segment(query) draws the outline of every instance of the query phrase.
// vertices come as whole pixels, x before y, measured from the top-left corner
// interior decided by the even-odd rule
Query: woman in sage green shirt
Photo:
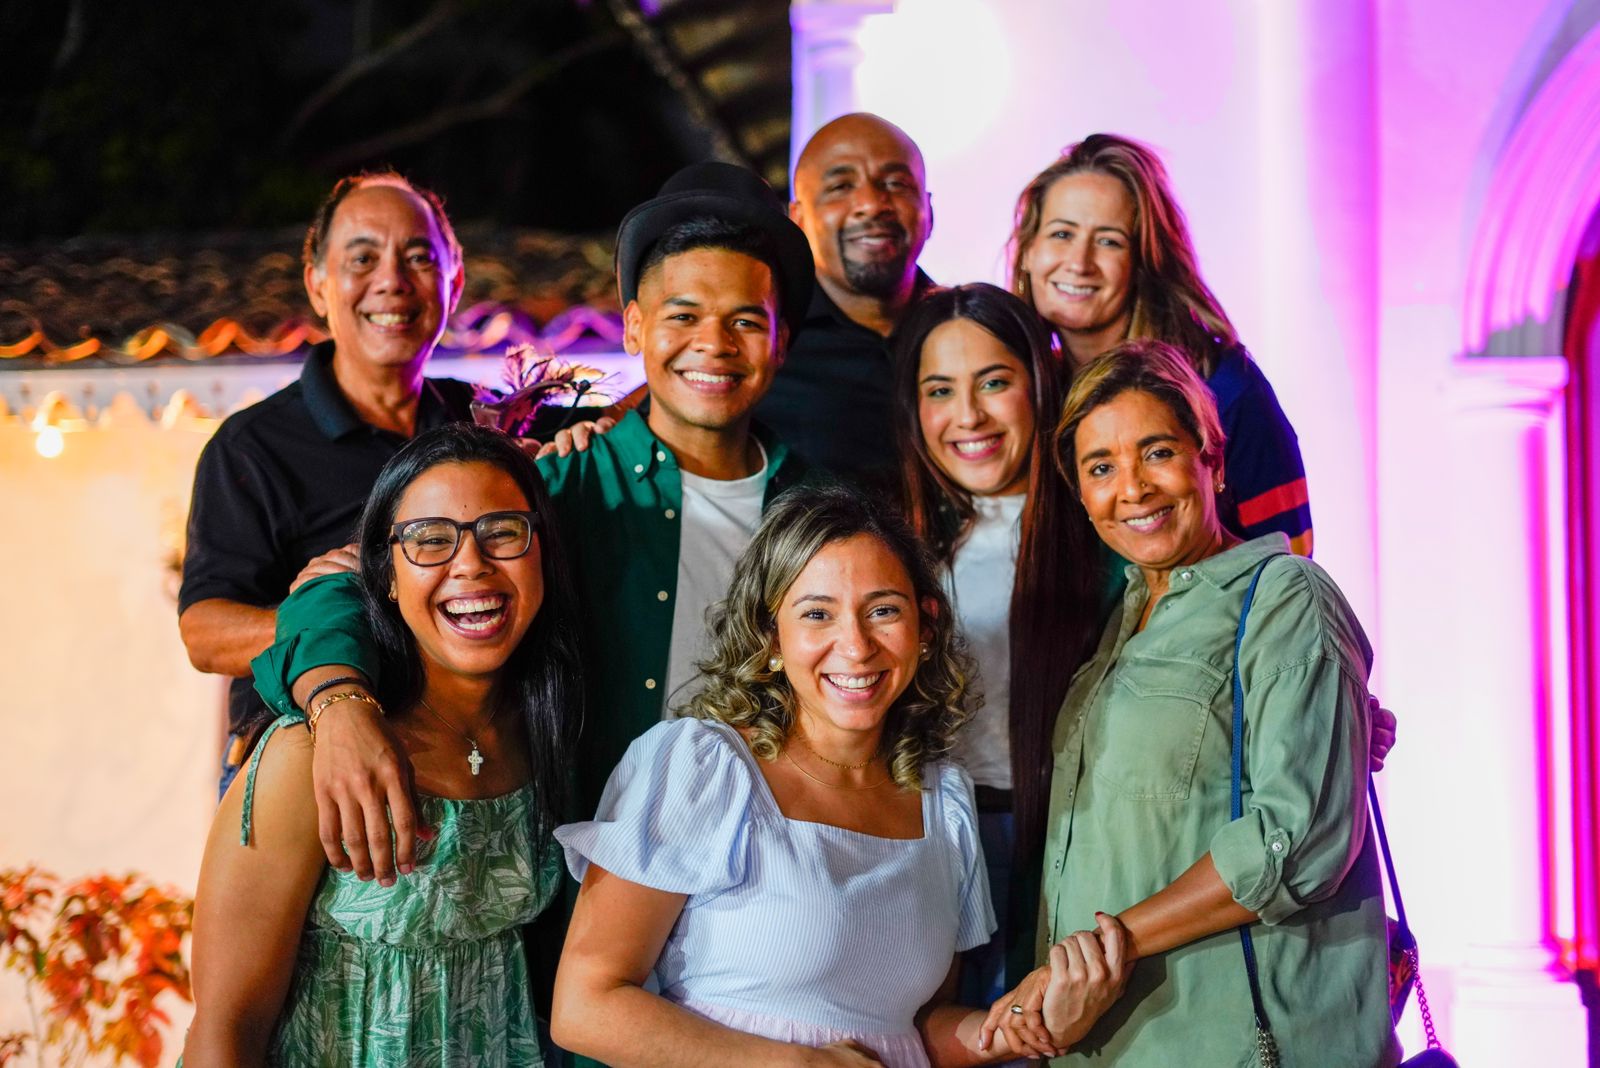
[[[1211,396],[1179,352],[1160,342],[1131,340],[1083,370],[1073,385],[1056,435],[1059,461],[1101,539],[1130,563],[1128,589],[1091,660],[1074,676],[1058,719],[1041,908],[1041,946],[1096,928],[1097,912],[1116,915],[1138,960],[1123,996],[1058,1063],[1103,1059],[1124,1068],[1182,1063],[1222,1067],[1256,1064],[1254,1018],[1237,925],[1252,924],[1267,1019],[1286,1065],[1390,1066],[1399,1059],[1388,1012],[1386,930],[1375,846],[1365,832],[1369,719],[1364,708],[1371,649],[1353,612],[1330,578],[1311,561],[1291,555],[1282,534],[1241,542],[1220,525],[1215,501],[1224,486],[1221,431]],[[1230,820],[1233,644],[1245,590],[1264,562],[1240,657],[1245,704],[1243,819]],[[1043,968],[994,1005],[986,1027],[1022,1031],[1036,1028]]]

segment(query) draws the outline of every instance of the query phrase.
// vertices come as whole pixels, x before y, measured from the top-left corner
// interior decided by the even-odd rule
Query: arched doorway
[[[1570,936],[1564,940],[1564,964],[1576,971],[1589,973],[1591,1015],[1593,1019],[1594,974],[1600,967],[1600,213],[1598,209],[1591,217],[1577,252],[1566,308],[1563,351],[1570,369],[1566,402],[1569,611],[1572,686],[1570,743],[1572,776],[1573,899]]]
[[[1536,607],[1489,655],[1491,676],[1520,672],[1524,699],[1489,710],[1514,762],[1499,767],[1488,812],[1505,815],[1509,833],[1494,844],[1496,861],[1527,873],[1514,896],[1498,898],[1497,912],[1516,910],[1524,917],[1470,948],[1456,1007],[1461,1024],[1484,1049],[1516,1050],[1519,1042],[1560,1037],[1562,1050],[1579,1048],[1583,1019],[1568,977],[1576,975],[1584,990],[1593,1062],[1596,969],[1600,967],[1600,788],[1600,355],[1600,122],[1600,29],[1593,29],[1567,51],[1531,95],[1498,153],[1476,231],[1466,282],[1463,353],[1455,369],[1457,379],[1496,382],[1463,425],[1471,442],[1503,423],[1517,427],[1523,452],[1507,469],[1512,478],[1482,487],[1515,514],[1523,543],[1496,563],[1508,585]],[[1543,1003],[1541,1014],[1519,1009],[1504,993],[1511,985]]]

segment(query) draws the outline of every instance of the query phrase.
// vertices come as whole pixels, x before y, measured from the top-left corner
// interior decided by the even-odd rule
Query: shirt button
[[[1285,845],[1280,841],[1275,841],[1271,843],[1270,849],[1275,853],[1282,853]]]
[[[655,679],[651,678],[647,678],[644,683],[647,690],[651,690],[655,689],[657,684]]]
[[[1056,872],[1060,871],[1062,866],[1062,862],[1059,857],[1053,861],[1053,867]]]
[[[657,593],[657,600],[663,602],[669,600],[669,595],[668,591],[662,590]]]
[[[1180,578],[1186,581],[1190,580],[1193,575],[1193,571],[1185,569],[1187,570],[1180,572]]]
[[[634,473],[642,473],[644,470],[644,465],[640,464],[636,464],[634,467]]]
[[[676,518],[676,513],[674,509],[669,508],[664,511],[665,518],[669,520]]]
[[[665,462],[667,458],[666,454],[662,451],[658,451],[655,455],[658,462]]]

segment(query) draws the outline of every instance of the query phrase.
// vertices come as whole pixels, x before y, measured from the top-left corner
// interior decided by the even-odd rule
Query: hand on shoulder
[[[615,427],[616,420],[609,417],[602,417],[597,420],[580,422],[569,428],[558,431],[550,440],[531,453],[534,459],[541,459],[552,455],[563,457],[587,451],[595,437],[603,435]],[[525,448],[533,444],[525,443]]]

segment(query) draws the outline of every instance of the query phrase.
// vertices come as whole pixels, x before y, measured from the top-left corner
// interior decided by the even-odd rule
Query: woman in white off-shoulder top
[[[1054,1046],[1032,1050],[979,1046],[983,1011],[952,1005],[955,954],[986,941],[994,926],[968,775],[945,758],[954,732],[968,715],[970,663],[958,649],[949,608],[928,555],[902,522],[853,489],[802,487],[775,503],[738,565],[729,598],[714,614],[704,686],[685,719],[659,725],[635,742],[608,782],[596,819],[557,830],[573,874],[583,881],[557,978],[552,1024],[559,1045],[611,1065],[888,1065],[897,1068],[982,1064],[1070,1046],[1120,991],[1124,977],[1118,929],[1080,939],[1059,951],[1045,1012]]]

